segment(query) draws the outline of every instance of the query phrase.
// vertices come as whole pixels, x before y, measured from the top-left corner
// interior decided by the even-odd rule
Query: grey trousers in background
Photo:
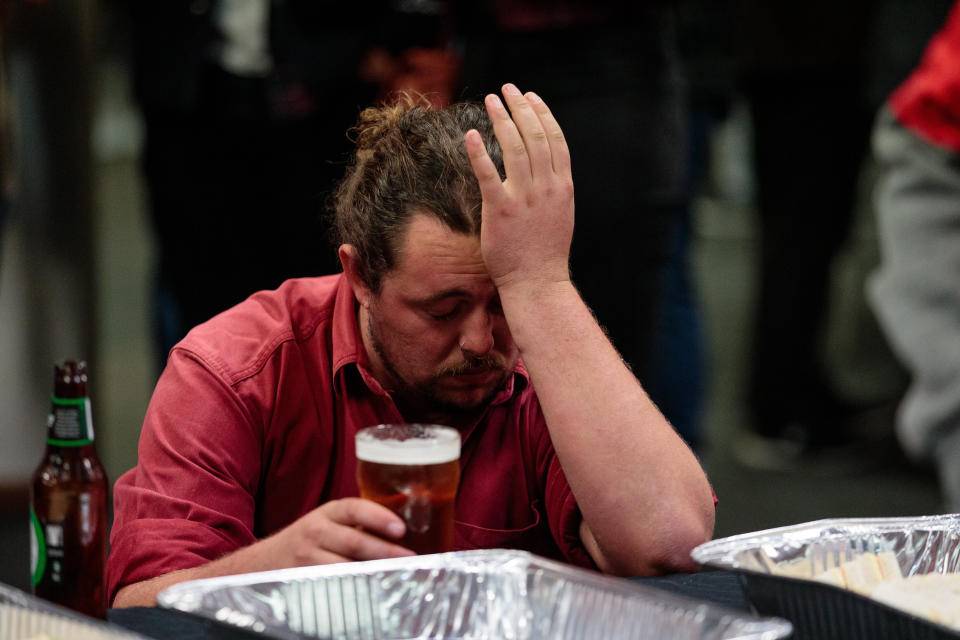
[[[875,197],[882,263],[868,281],[868,297],[896,355],[908,369],[912,380],[897,415],[897,434],[904,449],[913,459],[935,461],[947,509],[960,513],[960,155],[928,143],[897,123],[890,111],[884,107],[877,120],[872,143],[880,171]]]

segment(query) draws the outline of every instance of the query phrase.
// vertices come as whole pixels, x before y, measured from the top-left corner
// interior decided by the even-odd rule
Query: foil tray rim
[[[691,552],[691,558],[699,564],[717,568],[745,571],[750,569],[740,566],[734,558],[735,554],[765,544],[787,541],[802,543],[805,538],[810,542],[822,539],[827,535],[838,537],[871,530],[877,533],[927,527],[931,528],[960,530],[960,514],[939,514],[922,516],[827,518],[733,535],[712,540],[695,547]]]

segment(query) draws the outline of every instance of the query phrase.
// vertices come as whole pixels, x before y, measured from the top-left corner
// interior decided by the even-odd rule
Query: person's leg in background
[[[691,246],[694,240],[693,211],[695,197],[708,167],[709,140],[718,112],[709,106],[691,107],[690,118],[690,148],[687,169],[687,200],[686,209],[676,222],[669,261],[665,272],[663,302],[658,323],[652,374],[645,389],[677,431],[692,448],[699,450],[704,444],[701,421],[706,392],[707,364],[706,344],[700,310],[699,298],[691,272]]]
[[[845,408],[833,390],[822,360],[822,337],[828,313],[829,280],[833,260],[846,239],[850,227],[857,182],[868,139],[871,118],[863,102],[856,78],[842,71],[815,71],[754,77],[744,92],[752,110],[760,237],[760,264],[748,398],[754,432],[768,438],[794,440],[805,446],[838,443],[850,435],[843,431]]]

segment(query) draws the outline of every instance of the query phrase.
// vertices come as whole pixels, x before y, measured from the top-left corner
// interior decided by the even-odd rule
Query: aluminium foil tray
[[[53,640],[149,640],[144,636],[128,631],[117,625],[83,615],[31,595],[8,585],[0,583],[0,639],[11,640],[42,638]]]
[[[789,636],[792,627],[786,620],[753,616],[625,580],[605,576],[520,551],[480,550],[299,568],[193,581],[172,586],[159,594],[157,604],[218,621],[249,632],[279,638],[369,639],[464,638],[510,640],[533,639],[650,639],[772,640]]]
[[[757,612],[787,618],[794,624],[795,638],[817,640],[959,640],[960,632],[887,605],[846,589],[812,580],[813,576],[865,553],[894,552],[903,575],[960,572],[960,514],[916,517],[827,519],[733,536],[708,542],[693,549],[692,558],[702,565],[736,571],[746,596]],[[791,575],[783,575],[780,570],[786,567]]]

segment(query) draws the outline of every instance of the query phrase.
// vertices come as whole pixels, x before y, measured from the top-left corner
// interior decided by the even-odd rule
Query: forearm
[[[196,567],[175,571],[125,586],[118,591],[111,606],[117,608],[140,606],[155,606],[157,595],[169,586],[186,581],[267,570],[277,568],[276,559],[272,560],[269,546],[272,539],[268,538],[228,554],[218,559]]]
[[[714,518],[713,496],[705,476],[695,456],[658,411],[603,332],[569,280],[526,292],[501,291],[501,299],[512,333],[528,369],[544,413],[556,452],[602,558],[595,558],[603,569],[615,573],[638,575],[694,568],[688,554],[692,547],[711,538]]]
[[[415,554],[394,542],[404,535],[404,526],[401,518],[383,506],[362,498],[345,498],[328,501],[272,535],[201,566],[173,572],[126,586],[119,590],[113,602],[113,607],[154,606],[158,593],[169,586],[183,581],[292,567],[407,556]]]
[[[481,246],[487,270],[499,293],[501,305],[512,336],[529,371],[547,423],[554,448],[587,524],[580,536],[599,566],[610,572],[637,575],[694,567],[688,551],[711,536],[714,516],[711,490],[695,457],[654,406],[608,340],[568,278],[568,261],[574,223],[574,194],[569,151],[561,129],[544,102],[532,92],[523,96],[513,84],[502,87],[510,113],[496,96],[487,96],[486,105],[502,152],[506,180],[502,180],[477,131],[467,132],[466,145],[483,197]]]

